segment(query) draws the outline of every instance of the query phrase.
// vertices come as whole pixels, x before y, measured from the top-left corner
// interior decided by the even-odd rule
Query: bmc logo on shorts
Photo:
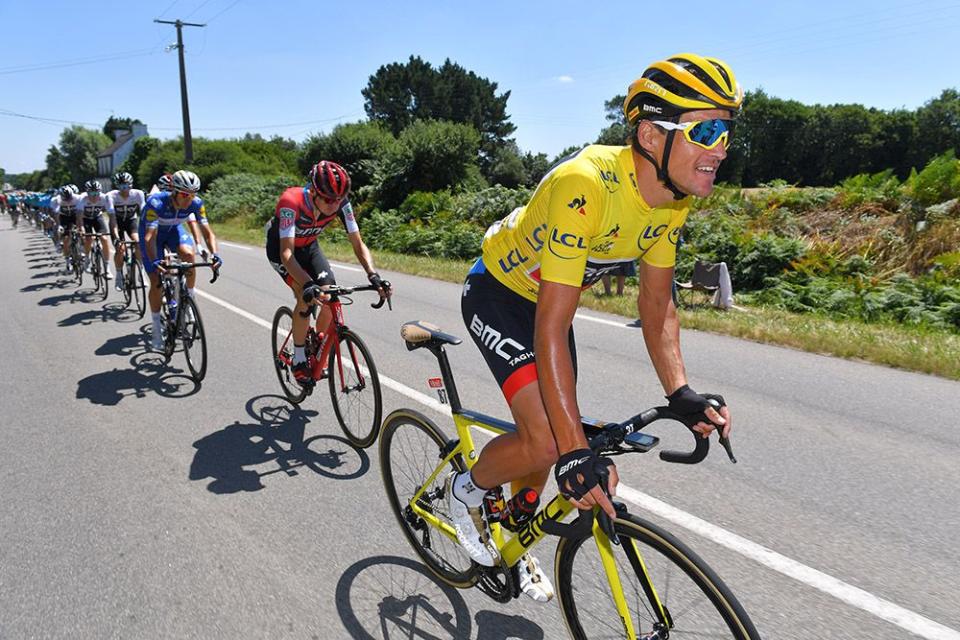
[[[479,338],[481,343],[486,347],[508,362],[517,355],[527,351],[525,347],[511,338],[503,338],[500,332],[483,323],[475,314],[470,323],[470,330]],[[511,354],[506,352],[505,347],[510,347],[516,350],[518,354]]]

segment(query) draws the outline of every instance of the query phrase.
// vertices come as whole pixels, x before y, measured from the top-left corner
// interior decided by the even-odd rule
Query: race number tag
[[[443,404],[448,404],[447,397],[442,378],[428,378],[428,386],[432,389],[436,390],[439,400]]]

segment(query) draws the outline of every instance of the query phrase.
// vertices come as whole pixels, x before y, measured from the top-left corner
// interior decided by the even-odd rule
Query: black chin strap
[[[651,163],[656,170],[657,179],[672,193],[675,200],[681,200],[687,197],[688,194],[681,192],[674,184],[670,178],[668,172],[668,168],[669,158],[676,130],[669,130],[667,132],[663,154],[662,164],[658,164],[653,157],[638,145],[633,145],[637,152]]]

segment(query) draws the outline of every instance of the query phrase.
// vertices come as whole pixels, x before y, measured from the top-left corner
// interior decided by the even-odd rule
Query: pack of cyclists
[[[558,162],[542,179],[527,204],[490,226],[482,243],[481,254],[465,278],[461,303],[464,324],[501,389],[518,431],[500,436],[484,447],[475,466],[448,479],[448,505],[458,541],[478,565],[493,566],[500,562],[488,528],[485,497],[501,484],[543,492],[552,467],[557,488],[579,508],[599,507],[615,518],[610,497],[615,495],[619,476],[610,458],[596,458],[585,442],[576,390],[577,356],[572,323],[583,291],[627,263],[639,262],[640,287],[637,301],[646,348],[671,409],[681,415],[705,415],[696,428],[704,437],[717,428],[727,435],[733,423],[729,408],[710,405],[713,394],[694,391],[687,377],[679,341],[679,318],[671,294],[678,238],[693,197],[708,197],[726,152],[744,93],[729,66],[714,58],[683,54],[654,62],[628,88],[623,108],[630,135],[624,146],[589,145]],[[62,186],[45,206],[60,230],[65,267],[69,269],[70,230],[82,222],[85,255],[98,240],[109,263],[112,243],[127,238],[138,244],[138,257],[149,277],[153,349],[161,349],[161,278],[165,250],[193,262],[204,242],[217,269],[224,265],[200,193],[201,181],[192,171],[179,170],[161,177],[148,194],[135,188],[129,172],[113,175],[114,190],[104,193],[98,180],[86,181],[83,193],[73,184]],[[313,383],[304,350],[310,303],[337,280],[316,239],[325,228],[339,221],[366,276],[384,298],[393,293],[375,270],[373,256],[362,238],[352,203],[349,172],[332,160],[320,160],[310,169],[306,184],[285,189],[265,230],[265,258],[295,296],[293,377],[303,386]],[[521,564],[521,588],[533,599],[544,603],[553,597],[553,586],[533,557]],[[25,194],[10,193],[1,204],[12,215],[23,210]],[[188,295],[193,296],[196,275],[187,276]],[[597,477],[609,477],[605,493]]]

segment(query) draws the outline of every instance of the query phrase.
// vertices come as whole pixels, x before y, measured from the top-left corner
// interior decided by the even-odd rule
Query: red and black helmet
[[[322,197],[333,200],[339,200],[348,196],[351,189],[351,180],[349,175],[343,167],[336,163],[324,160],[319,162],[311,168],[309,175],[310,182],[314,190]]]

